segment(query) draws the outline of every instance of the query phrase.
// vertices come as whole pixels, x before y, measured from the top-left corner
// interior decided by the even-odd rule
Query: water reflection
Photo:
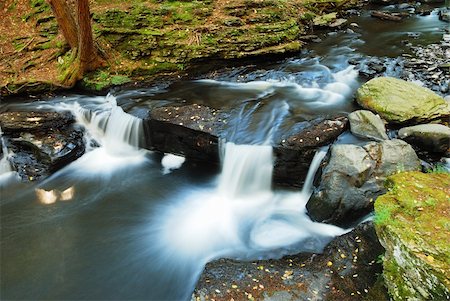
[[[75,193],[75,189],[73,185],[63,191],[60,191],[56,189],[47,191],[45,190],[40,188],[36,188],[35,191],[38,202],[45,205],[53,204],[57,201],[69,201],[73,199]]]

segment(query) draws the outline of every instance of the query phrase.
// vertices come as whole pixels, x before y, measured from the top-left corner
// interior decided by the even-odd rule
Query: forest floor
[[[93,30],[96,41],[107,63],[105,67],[86,75],[82,82],[82,86],[89,89],[100,90],[112,85],[117,85],[132,81],[145,80],[158,75],[185,72],[193,63],[215,59],[236,59],[297,52],[302,48],[303,44],[301,37],[309,34],[314,23],[323,22],[320,18],[330,12],[339,12],[363,2],[358,0],[291,0],[260,0],[256,1],[238,0],[176,1],[135,0],[126,2],[117,0],[92,0],[91,5],[91,13],[93,17]],[[56,21],[50,8],[45,0],[6,0],[0,4],[2,23],[0,27],[0,94],[5,95],[14,95],[22,92],[43,91],[60,87],[65,70],[72,54],[58,28]],[[327,22],[331,22],[338,16],[334,13]]]

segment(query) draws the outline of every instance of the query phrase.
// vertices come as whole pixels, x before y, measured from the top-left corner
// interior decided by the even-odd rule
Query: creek
[[[313,118],[354,111],[353,95],[358,86],[367,79],[359,75],[368,67],[371,56],[385,57],[383,75],[398,76],[403,64],[398,56],[409,51],[403,39],[420,45],[440,41],[447,23],[439,22],[436,9],[428,16],[412,16],[402,23],[391,23],[368,18],[366,14],[350,19],[360,25],[358,29],[327,34],[321,43],[314,44],[297,56],[279,61],[226,68],[205,74],[194,80],[177,81],[138,89],[115,89],[106,96],[67,95],[31,102],[9,101],[1,106],[1,111],[28,110],[40,109],[73,112],[79,125],[85,129],[86,154],[40,183],[21,183],[3,158],[0,162],[1,222],[1,283],[2,299],[31,299],[35,300],[86,299],[110,300],[115,299],[188,300],[204,265],[211,260],[224,257],[246,260],[273,258],[300,252],[320,252],[332,238],[350,230],[311,221],[306,213],[305,205],[312,190],[312,179],[327,148],[318,151],[311,165],[302,191],[273,189],[271,183],[273,164],[272,144],[306,125]],[[196,103],[227,110],[229,114],[221,148],[222,169],[219,173],[214,166],[186,161],[181,157],[169,154],[162,155],[139,148],[142,137],[142,121],[136,117],[149,108]]]

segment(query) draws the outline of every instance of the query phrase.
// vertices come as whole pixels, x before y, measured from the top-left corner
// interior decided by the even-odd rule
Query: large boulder
[[[406,172],[389,177],[387,183],[389,189],[388,193],[378,198],[375,203],[375,218],[376,230],[382,244],[386,250],[383,262],[384,269],[383,274],[389,292],[393,300],[450,300],[450,243],[449,239],[450,211],[450,175],[446,173],[425,174],[418,172]]]
[[[386,177],[400,171],[420,170],[420,162],[415,152],[410,145],[400,139],[382,141],[381,143],[371,142],[363,146],[344,144],[333,145],[330,150],[328,160],[320,172],[320,184],[314,191],[306,206],[310,217],[314,220],[345,226],[350,225],[373,209],[373,203],[376,197],[384,193],[385,189],[383,184]]]
[[[438,124],[422,124],[418,125],[409,127],[405,127],[399,130],[399,137],[404,140],[411,144],[416,145],[432,152],[445,153],[449,152],[450,144],[450,128],[444,125]]]
[[[349,114],[348,117],[350,123],[350,127],[351,131],[355,136],[363,138],[367,138],[373,140],[380,141],[389,139],[386,133],[385,125],[379,116],[374,114],[370,111],[364,110],[358,110]]]
[[[379,77],[371,80],[364,84],[357,90],[356,99],[359,105],[378,114],[384,119],[393,123],[416,122],[426,121],[438,118],[445,118],[450,116],[450,108],[443,98],[427,88],[421,87],[411,82],[389,77]]]
[[[348,233],[336,238],[326,246],[322,254],[303,253],[272,260],[261,260],[252,262],[221,259],[208,263],[199,280],[192,296],[192,301],[219,300],[293,300],[305,301],[309,300],[342,301],[370,300],[387,301],[388,297],[382,286],[374,289],[378,273],[381,273],[381,264],[376,260],[384,251],[377,238],[372,221],[360,225]]]

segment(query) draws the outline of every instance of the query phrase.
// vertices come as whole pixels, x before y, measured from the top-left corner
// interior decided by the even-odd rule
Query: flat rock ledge
[[[217,260],[207,264],[192,295],[192,301],[215,300],[328,300],[338,301],[365,300],[389,301],[384,288],[376,285],[377,273],[381,273],[382,268],[377,259],[384,251],[377,238],[372,221],[360,225],[350,232],[336,238],[326,246],[322,254],[302,253],[291,256],[286,256],[277,260],[262,260],[249,262],[226,259]]]
[[[5,112],[0,114],[0,126],[3,132],[2,136],[2,140],[5,145],[8,152],[12,154],[9,159],[12,169],[15,170],[23,181],[32,181],[42,179],[78,158],[84,153],[85,149],[82,132],[73,126],[74,118],[70,113],[42,112],[44,111],[30,111],[28,112]],[[5,155],[2,149],[0,157]]]
[[[192,160],[206,161],[216,165],[220,165],[220,150],[223,134],[226,129],[227,113],[203,105],[191,104],[192,105],[160,107],[152,110],[144,120],[145,143],[144,147],[151,150],[180,155]],[[303,184],[311,162],[316,152],[320,147],[330,144],[344,131],[348,128],[348,118],[341,116],[328,119],[321,118],[313,121],[307,126],[298,132],[282,140],[274,146],[275,161],[273,175],[273,182],[279,185],[299,187]]]

